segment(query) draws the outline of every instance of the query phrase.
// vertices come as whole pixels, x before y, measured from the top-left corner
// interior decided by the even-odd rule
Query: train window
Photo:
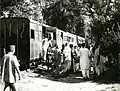
[[[51,38],[52,38],[50,33],[48,33],[48,39],[51,40]]]
[[[47,37],[46,27],[43,26],[42,29],[43,29],[42,36],[43,34],[43,38]]]
[[[64,41],[67,41],[67,36],[64,36]]]
[[[31,28],[31,38],[34,39],[35,39],[34,32],[33,28],[32,30]]]
[[[71,41],[71,37],[67,37],[67,41],[70,42]]]
[[[74,38],[72,38],[72,42],[74,42]]]
[[[53,39],[56,40],[56,32],[53,32]]]

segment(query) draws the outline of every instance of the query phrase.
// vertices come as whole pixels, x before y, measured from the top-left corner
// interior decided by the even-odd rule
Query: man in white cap
[[[20,81],[20,75],[19,64],[16,56],[14,55],[15,51],[15,45],[11,45],[9,46],[9,50],[8,54],[5,54],[3,58],[3,62],[2,77],[2,83],[4,81],[5,82],[5,86],[3,91],[5,91],[5,89],[9,86],[12,91],[16,91],[15,85],[14,84],[16,81],[16,73],[15,75],[16,71],[17,71],[19,78]]]

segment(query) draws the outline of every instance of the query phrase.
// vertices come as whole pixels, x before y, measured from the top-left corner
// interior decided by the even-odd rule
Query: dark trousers
[[[9,86],[10,87],[10,91],[16,91],[16,89],[14,85],[14,83],[9,83],[5,82],[5,84],[4,91],[5,91],[5,89]]]

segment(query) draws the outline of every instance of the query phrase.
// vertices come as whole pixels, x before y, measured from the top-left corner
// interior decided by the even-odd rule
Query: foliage
[[[35,20],[37,20],[41,22],[42,22],[42,15],[41,11],[42,11],[41,7],[39,3],[38,3],[34,1],[36,0],[30,2],[30,3],[23,1],[18,2],[17,4],[11,7],[12,6],[9,6],[5,8],[4,8],[3,12],[8,12],[9,13],[9,17],[22,17],[31,18]]]
[[[2,12],[4,17],[6,14],[10,14],[7,16],[12,17],[25,17],[31,19],[36,20],[42,23],[43,22],[43,18],[42,13],[43,8],[45,8],[49,6],[54,4],[54,3],[58,1],[59,0],[11,0],[13,1],[9,3],[9,0],[6,0],[6,3],[5,1],[1,3],[3,3],[1,9],[2,7]]]
[[[53,26],[57,27],[65,31],[69,31],[70,32],[79,34],[77,33],[83,33],[83,29],[84,23],[83,17],[81,15],[82,12],[83,13],[84,10],[81,12],[82,7],[77,1],[78,0],[69,0],[63,1],[65,0],[60,0],[59,2],[55,3],[56,4],[48,8],[43,10],[44,20],[46,20],[46,23]]]
[[[116,19],[115,14],[119,14],[120,9],[119,5],[119,1],[115,0],[116,1],[108,0],[69,0],[63,1],[65,0],[60,0],[59,2],[55,3],[56,4],[48,8],[43,11],[44,19],[45,19],[47,24],[58,27],[59,28],[63,30],[72,32],[73,33],[79,34],[84,33],[81,35],[87,35],[86,39],[89,41],[90,40],[95,40],[97,42],[104,42],[105,46],[108,45],[110,45],[106,47],[112,46],[109,44],[108,43],[106,40],[108,40],[107,37],[103,37],[103,33],[108,31],[107,30],[107,29],[111,30],[112,25],[113,26],[116,20],[118,21],[119,18],[117,18]],[[110,43],[110,41],[114,44],[116,42],[110,40],[109,41]],[[107,36],[111,38],[113,36],[108,35]],[[88,21],[85,17],[88,17],[89,19]],[[111,31],[115,31],[115,29],[114,29]]]
[[[93,18],[91,26],[92,30],[91,30],[96,37],[96,41],[99,42],[100,46],[101,44],[101,49],[100,53],[105,56],[107,56],[111,54],[115,57],[118,55],[120,48],[119,49],[120,43],[118,42],[120,39],[120,17],[119,19],[120,15],[120,1],[115,0],[113,3],[111,0],[102,0],[105,1],[109,1],[107,2],[103,2],[103,4],[101,5],[98,3],[99,8],[96,8],[95,6],[95,11],[92,15],[92,20]]]

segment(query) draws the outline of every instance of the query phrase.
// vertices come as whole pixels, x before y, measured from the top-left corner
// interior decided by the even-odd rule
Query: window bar
[[[10,28],[9,33],[9,37],[11,37],[11,31],[12,23],[10,21]]]
[[[6,23],[6,19],[4,22],[4,54],[6,54],[6,48],[5,50],[6,46],[6,25],[5,27]]]
[[[23,36],[22,37],[23,34],[25,25],[23,21],[22,26],[22,31],[20,35],[21,39]]]
[[[18,45],[19,47],[18,42],[19,42],[18,39],[18,32],[19,28],[18,25],[19,21],[17,19],[17,46],[16,44],[17,52],[17,57],[18,55]]]

